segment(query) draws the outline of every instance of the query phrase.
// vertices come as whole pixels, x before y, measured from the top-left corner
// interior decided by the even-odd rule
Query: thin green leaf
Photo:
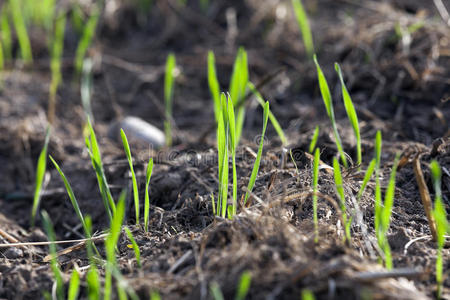
[[[319,238],[318,221],[317,209],[318,195],[317,196],[318,188],[318,179],[319,171],[320,155],[320,151],[317,147],[314,154],[313,167],[313,218],[315,237],[314,241],[317,243]]]
[[[251,273],[248,271],[244,271],[241,276],[239,281],[238,288],[236,295],[235,300],[244,300],[247,296],[251,283]]]
[[[140,251],[139,247],[134,238],[131,231],[128,227],[124,227],[126,233],[129,239],[132,244],[133,249],[135,254],[136,261],[139,268],[143,265],[141,265],[140,256]]]
[[[139,200],[139,195],[138,190],[137,181],[133,166],[133,161],[130,149],[127,138],[125,133],[122,128],[121,131],[121,136],[125,152],[129,165],[129,166],[131,173],[132,179],[133,191],[135,210],[136,224],[139,224],[139,215],[140,211]]]
[[[83,32],[77,47],[75,55],[75,63],[74,61],[76,77],[78,77],[82,70],[83,62],[86,55],[87,51],[91,44],[95,33],[99,17],[99,13],[95,8],[92,14],[87,21],[84,27]]]
[[[91,266],[86,276],[86,279],[88,287],[88,299],[91,300],[99,300],[100,296],[101,288],[99,275],[96,266],[91,264]]]
[[[149,186],[153,168],[153,158],[150,158],[150,159],[147,166],[146,175],[145,195],[144,210],[144,226],[145,232],[148,232],[149,218],[150,205],[149,194]]]
[[[218,114],[220,110],[220,88],[219,83],[217,77],[215,63],[215,57],[213,52],[209,50],[208,55],[208,82],[211,95],[212,98],[214,102],[214,110],[216,122],[218,122]]]
[[[224,297],[220,288],[220,287],[217,282],[216,283],[215,281],[210,284],[210,288],[211,294],[214,300],[224,300]]]
[[[373,159],[372,159],[368,166],[359,191],[357,195],[357,199],[358,201],[360,200],[367,185],[372,176],[375,169],[376,162],[375,158]]]
[[[68,294],[67,299],[70,300],[75,300],[78,298],[80,281],[80,276],[77,270],[73,269],[72,274],[70,280]]]
[[[292,0],[292,3],[296,17],[297,22],[300,29],[307,54],[310,57],[312,57],[314,53],[314,48],[312,35],[311,31],[306,12],[301,1],[302,0]]]
[[[14,24],[20,48],[21,56],[25,63],[30,63],[33,61],[32,54],[31,46],[24,19],[21,6],[20,1],[14,0],[9,0],[9,5],[11,12],[13,20],[13,24]]]
[[[318,124],[315,128],[312,139],[311,140],[309,147],[309,152],[312,153],[313,153],[316,146],[319,135],[319,127]]]
[[[166,145],[170,147],[172,144],[172,138],[171,127],[173,99],[174,81],[174,72],[176,64],[175,57],[174,53],[170,53],[167,58],[166,62],[165,71],[164,91],[165,107],[165,112],[166,116],[165,125]]]

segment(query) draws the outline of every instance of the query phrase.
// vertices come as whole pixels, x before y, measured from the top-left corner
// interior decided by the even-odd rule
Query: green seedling
[[[360,133],[359,124],[356,112],[352,100],[344,82],[342,72],[338,64],[335,62],[335,68],[341,82],[342,94],[344,104],[347,115],[353,129],[356,141],[357,147],[357,165],[360,166],[362,162],[361,140]]]
[[[74,300],[78,299],[79,290],[80,282],[80,276],[77,270],[74,269],[71,276],[69,286],[67,299],[70,300]]]
[[[318,181],[319,169],[320,155],[320,151],[317,147],[314,154],[313,167],[313,177],[312,175],[313,181],[313,216],[314,230],[315,236],[314,240],[316,244],[317,243],[319,239],[318,218],[317,212],[318,192]]]
[[[26,64],[32,63],[33,60],[31,46],[29,38],[26,27],[26,24],[22,12],[20,1],[14,0],[9,0],[9,7],[11,11],[13,22],[16,32],[19,43],[20,49],[21,57]]]
[[[78,36],[81,36],[83,32],[84,26],[84,15],[82,10],[79,4],[77,3],[73,3],[71,11],[71,24],[75,31]]]
[[[49,249],[51,257],[51,268],[56,281],[56,298],[60,300],[64,299],[64,284],[61,271],[58,264],[57,259],[56,246],[54,242],[56,241],[54,229],[49,216],[46,211],[42,211],[41,213],[43,224],[47,234],[48,238],[51,243],[49,245]]]
[[[71,202],[73,207],[82,225],[85,232],[89,232],[86,225],[83,215],[80,209],[76,198],[73,192],[72,188],[65,175],[62,171],[59,166],[53,158],[52,156],[49,156],[50,159],[59,173],[64,182],[64,184]],[[88,239],[92,236],[87,236]]]
[[[208,81],[210,92],[214,102],[214,107],[215,119],[217,123],[219,119],[218,113],[219,114],[221,110],[220,93],[220,87],[218,82],[215,64],[215,57],[213,52],[209,50],[208,55]]]
[[[112,278],[113,269],[115,268],[116,264],[116,260],[115,251],[119,238],[121,231],[122,226],[125,213],[125,207],[126,191],[122,191],[119,200],[117,207],[116,212],[113,217],[108,235],[105,242],[106,258],[107,258],[106,267],[104,289],[104,299],[107,300],[111,298]]]
[[[224,297],[220,287],[218,283],[214,281],[210,285],[210,289],[211,295],[214,300],[224,300]]]
[[[12,37],[10,25],[9,20],[9,8],[8,3],[4,3],[3,7],[1,11],[0,19],[1,19],[0,23],[1,35],[1,41],[3,52],[5,62],[8,61],[12,60]]]
[[[243,47],[240,47],[237,54],[232,73],[229,90],[231,98],[233,101],[233,105],[236,106],[243,101],[246,95],[246,91],[247,85],[249,79],[248,66],[247,53]],[[245,105],[240,105],[240,107],[237,107],[236,126],[236,144],[239,144],[240,139],[244,123],[245,115]]]
[[[333,131],[334,133],[335,141],[340,157],[345,168],[349,168],[345,154],[343,150],[342,143],[338,132],[334,114],[333,104],[330,92],[327,81],[317,60],[316,54],[313,58],[316,65],[318,76],[318,78],[321,94],[326,108],[327,114],[332,124]]]
[[[145,232],[148,232],[149,218],[150,205],[149,194],[149,186],[153,168],[153,160],[151,157],[150,159],[147,166],[146,175],[145,195],[144,210],[144,228]]]
[[[161,297],[158,291],[152,291],[150,294],[150,300],[161,300]]]
[[[91,161],[93,167],[96,173],[97,180],[99,188],[102,198],[105,209],[111,222],[112,217],[115,212],[115,203],[113,198],[107,181],[102,162],[100,150],[96,136],[95,132],[89,118],[87,124],[89,131],[85,141]]]
[[[392,210],[394,201],[395,185],[395,180],[397,167],[400,155],[397,154],[393,165],[388,185],[386,191],[384,200],[383,205],[380,205],[379,210],[375,212],[375,219],[378,219],[379,225],[378,229],[377,236],[378,243],[384,254],[385,265],[387,269],[392,269],[392,258],[391,251],[387,237],[387,233],[389,229],[390,225],[390,219],[392,214]]]
[[[169,148],[172,144],[172,131],[171,127],[172,119],[173,97],[174,91],[174,76],[176,65],[175,55],[172,52],[167,58],[166,62],[165,71],[164,91],[165,109],[165,118],[166,118],[164,123],[166,144]]]
[[[281,141],[283,146],[288,144],[287,138],[286,137],[278,121],[272,112],[273,111],[269,111],[269,119],[278,135]],[[264,108],[265,101],[252,82],[249,81],[247,85],[250,90],[254,95],[259,104]]]
[[[140,251],[139,247],[134,238],[131,231],[128,227],[124,227],[126,233],[131,243],[133,250],[135,254],[136,261],[139,268],[143,265],[141,265],[140,256]]]
[[[81,98],[83,109],[86,115],[91,122],[94,122],[94,119],[91,106],[92,84],[92,59],[86,58],[83,62],[82,75],[80,89]]]
[[[317,144],[317,142],[319,135],[319,128],[318,124],[315,128],[312,139],[311,140],[309,147],[309,153],[313,153],[315,148]]]
[[[36,214],[38,210],[42,190],[42,186],[46,170],[47,162],[46,157],[47,159],[47,153],[50,136],[51,129],[52,128],[48,127],[46,133],[45,139],[44,146],[39,156],[36,169],[36,176],[35,187],[31,217],[31,227],[34,227]]]
[[[304,289],[303,291],[302,289],[301,295],[301,299],[304,300],[315,300],[315,297],[312,291],[308,289]]]
[[[136,224],[139,224],[139,211],[140,213],[139,197],[137,181],[133,166],[133,161],[130,149],[127,138],[125,133],[122,128],[121,131],[121,136],[125,152],[129,165],[130,170],[131,172],[132,180],[133,192],[135,208]]]
[[[258,149],[257,156],[255,161],[247,188],[247,190],[244,199],[244,205],[245,205],[253,189],[259,169],[261,160],[264,143],[264,139],[267,126],[268,118],[270,109],[269,108],[269,102],[266,102],[264,106],[263,123],[263,127],[262,132],[260,138],[260,144]]]
[[[237,211],[237,180],[236,157],[236,127],[233,102],[228,96],[228,103],[227,107],[224,107],[224,111],[227,110],[228,123],[229,135],[229,144],[228,142],[230,152],[232,159],[232,174],[233,180],[232,199],[231,213],[227,216],[231,219],[236,213]]]
[[[77,79],[81,73],[84,59],[86,55],[87,51],[91,44],[95,33],[99,17],[99,14],[96,8],[92,14],[87,21],[83,29],[82,35],[78,44],[75,54],[75,59],[74,63],[75,69],[75,74]]]
[[[304,44],[308,57],[310,58],[313,56],[314,52],[314,48],[312,35],[311,31],[306,12],[302,3],[301,0],[292,0],[292,3],[297,22],[300,30],[301,31]]]
[[[5,66],[5,61],[4,57],[3,48],[1,41],[0,42],[0,71],[3,71]]]
[[[87,252],[87,256],[89,260],[90,268],[86,276],[86,280],[88,288],[88,299],[92,300],[96,300],[100,299],[100,290],[101,290],[99,274],[97,268],[96,261],[94,255],[94,248],[98,252],[94,245],[95,244],[91,241],[86,244]],[[92,236],[92,219],[88,214],[85,218],[86,227],[85,236]]]
[[[239,282],[237,292],[235,298],[235,300],[242,300],[246,299],[251,283],[251,273],[248,271],[244,271],[241,276]]]
[[[381,132],[377,131],[375,139],[375,194],[375,202],[374,206],[376,216],[381,210],[381,192],[380,175],[381,155],[382,143],[382,139]],[[379,218],[375,217],[374,224],[376,234],[379,231],[380,222]]]
[[[444,283],[443,270],[443,257],[442,253],[445,243],[445,234],[450,231],[450,225],[447,219],[447,215],[446,211],[445,206],[442,200],[441,181],[441,169],[437,161],[433,160],[430,165],[431,172],[433,184],[435,192],[435,197],[433,214],[435,219],[436,225],[436,238],[437,246],[436,269],[437,295],[438,300],[441,298],[443,283]]]
[[[340,207],[342,214],[342,220],[344,224],[343,224],[345,231],[345,236],[344,240],[346,240],[349,244],[351,240],[351,232],[350,234],[351,224],[352,218],[348,216],[346,207],[345,196],[344,192],[342,175],[339,163],[337,159],[333,157],[333,166],[334,178],[336,187],[336,191],[338,196]]]
[[[218,163],[219,177],[219,191],[217,207],[217,214],[220,216],[225,217],[227,209],[228,187],[228,160],[229,156],[228,147],[228,135],[229,129],[227,124],[228,122],[228,117],[226,113],[222,111],[224,108],[220,107],[219,119],[218,123],[217,132]],[[222,94],[222,102],[225,103],[225,96],[226,95]]]
[[[360,200],[367,185],[372,176],[375,169],[376,162],[375,158],[373,159],[372,159],[368,166],[359,191],[357,195],[357,199],[358,201]]]
[[[50,64],[52,77],[50,86],[49,91],[49,98],[47,116],[49,123],[53,124],[55,116],[56,100],[56,94],[59,86],[62,80],[61,67],[61,63],[64,44],[64,35],[66,20],[65,14],[63,14],[57,18],[55,22],[53,38],[51,42],[51,50],[50,52],[51,60]]]

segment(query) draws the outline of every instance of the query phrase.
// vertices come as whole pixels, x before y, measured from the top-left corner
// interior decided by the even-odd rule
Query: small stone
[[[6,258],[11,259],[15,259],[23,257],[23,253],[22,249],[14,247],[11,247],[7,249],[4,254]]]
[[[121,142],[120,129],[123,129],[129,140],[147,144],[155,148],[160,148],[165,145],[165,136],[163,132],[159,129],[153,125],[137,117],[126,117],[120,121],[116,122],[112,124],[109,130],[109,134],[112,138]]]

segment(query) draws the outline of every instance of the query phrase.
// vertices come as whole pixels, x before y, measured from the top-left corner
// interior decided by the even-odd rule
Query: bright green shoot
[[[382,139],[381,132],[377,131],[375,139],[375,205],[374,203],[375,209],[375,213],[376,217],[378,211],[378,216],[381,209],[381,194],[380,171],[381,159]],[[378,232],[379,230],[380,222],[379,218],[375,217],[375,225],[374,223],[375,231]]]
[[[273,111],[269,111],[269,119],[278,135],[282,143],[282,145],[287,145],[288,143],[287,139],[278,121],[272,112]],[[252,82],[249,81],[247,85],[254,95],[259,104],[264,108],[265,101]]]
[[[445,243],[445,234],[450,231],[450,225],[447,219],[447,215],[445,207],[442,200],[441,183],[441,169],[437,161],[433,160],[430,164],[432,178],[435,194],[434,210],[433,212],[436,224],[437,244],[436,272],[437,292],[437,298],[440,299],[441,298],[443,282],[444,281],[443,274],[443,257],[442,253]]]
[[[221,109],[220,110],[221,105],[220,96],[220,88],[217,76],[215,64],[215,57],[213,52],[209,50],[208,55],[208,81],[210,92],[214,102],[214,110],[216,122],[218,122],[219,119],[218,114],[220,113]]]
[[[219,285],[216,281],[215,281],[210,284],[210,289],[212,297],[215,300],[224,300],[224,298],[223,294]]]
[[[75,57],[75,63],[74,61],[75,68],[75,73],[77,77],[81,74],[84,59],[86,55],[87,51],[91,44],[95,33],[99,17],[99,12],[95,8],[92,14],[87,21],[83,29],[83,32],[76,50]]]
[[[64,299],[64,284],[61,271],[58,264],[57,259],[56,250],[56,246],[54,242],[56,240],[55,235],[54,229],[49,216],[46,211],[42,211],[41,216],[42,214],[42,219],[44,227],[47,233],[48,238],[50,242],[49,247],[51,258],[51,268],[53,272],[56,282],[56,299],[60,300]]]
[[[170,53],[167,58],[166,62],[165,71],[164,91],[165,109],[165,115],[166,119],[164,124],[165,132],[166,144],[169,148],[172,144],[172,132],[171,128],[172,116],[173,98],[174,88],[174,77],[176,65],[175,55],[172,53]]]
[[[244,205],[245,205],[253,189],[259,169],[261,160],[264,143],[264,139],[267,126],[268,118],[270,109],[269,106],[269,102],[266,102],[264,106],[263,123],[263,127],[262,132],[260,138],[260,142],[258,150],[257,155],[253,168],[250,178],[246,193],[244,199]]]
[[[70,280],[68,294],[67,299],[70,300],[75,300],[78,298],[80,282],[80,276],[77,270],[74,269],[72,272]]]
[[[153,160],[151,157],[150,159],[147,166],[146,175],[145,195],[144,208],[144,228],[145,232],[148,232],[149,218],[150,205],[149,194],[149,186],[153,168]]]
[[[139,215],[140,211],[139,198],[138,188],[137,181],[133,166],[133,161],[130,149],[127,138],[125,133],[122,128],[121,131],[121,136],[125,152],[129,165],[129,166],[131,173],[132,179],[133,191],[135,210],[136,224],[139,224]]]
[[[64,184],[71,202],[78,217],[82,225],[85,232],[89,232],[86,225],[83,215],[80,209],[76,198],[73,192],[72,188],[65,175],[62,171],[59,166],[53,158],[52,156],[49,156],[50,159],[59,173],[64,182]],[[88,239],[91,236],[87,236]]]
[[[301,300],[315,300],[315,297],[312,291],[308,289],[304,289],[303,291],[302,289],[301,296]]]
[[[132,245],[133,250],[135,254],[136,261],[139,268],[143,265],[141,265],[140,256],[140,250],[138,245],[134,238],[132,233],[130,229],[128,227],[124,227],[126,233]]]
[[[45,139],[44,146],[39,156],[36,169],[36,178],[35,187],[31,217],[31,227],[34,227],[35,223],[36,214],[39,206],[43,182],[47,164],[47,153],[51,130],[48,126],[46,133]]]
[[[360,200],[367,185],[372,176],[375,169],[376,162],[375,158],[373,159],[372,159],[368,166],[359,191],[357,195],[357,199],[358,201]]]
[[[108,235],[105,242],[105,247],[107,260],[106,267],[105,277],[104,292],[104,299],[107,300],[111,298],[112,278],[113,269],[115,268],[116,264],[116,260],[115,251],[120,235],[125,213],[125,207],[126,191],[122,191],[119,200],[117,207],[116,212],[113,217]]]
[[[217,206],[217,215],[224,217],[226,213],[227,209],[228,187],[228,160],[229,156],[228,149],[228,133],[229,129],[228,124],[228,115],[226,111],[224,112],[222,106],[219,115],[218,113],[219,118],[217,130],[217,137],[218,159],[219,181],[219,192]],[[224,93],[221,97],[222,104],[226,102]]]
[[[55,116],[56,98],[56,94],[59,86],[62,80],[61,67],[61,63],[63,51],[64,43],[64,35],[66,20],[65,14],[63,14],[56,19],[54,29],[54,34],[53,38],[51,42],[51,61],[50,63],[52,78],[49,90],[48,117],[49,123],[52,124],[54,120]]]
[[[384,253],[384,257],[385,265],[387,269],[392,269],[392,260],[391,251],[387,237],[387,233],[389,229],[390,225],[390,221],[394,202],[395,186],[396,172],[400,155],[397,154],[393,165],[387,189],[386,188],[384,203],[379,209],[379,212],[375,211],[375,219],[379,219],[379,226],[377,234],[378,243],[380,247]]]
[[[233,101],[234,106],[236,106],[243,101],[246,95],[246,91],[247,85],[249,78],[248,66],[247,53],[243,47],[240,47],[238,51],[234,65],[229,88],[231,98]],[[238,145],[240,139],[244,123],[245,113],[245,105],[241,105],[237,110],[236,125],[236,139]]]
[[[313,216],[314,230],[315,236],[314,240],[316,244],[317,243],[319,239],[318,218],[317,212],[318,198],[318,185],[319,169],[320,155],[320,151],[317,147],[314,154],[313,167],[313,177],[312,175],[313,181]]]
[[[237,210],[237,180],[236,157],[236,127],[233,102],[228,96],[227,105],[228,124],[229,132],[229,148],[232,159],[232,175],[233,179],[232,200],[232,204],[230,213],[228,216],[230,219],[236,214]]]
[[[340,208],[342,213],[342,220],[344,224],[343,224],[345,231],[345,236],[344,240],[345,240],[349,243],[351,239],[351,235],[350,231],[351,227],[351,217],[348,216],[346,207],[345,196],[344,192],[342,175],[340,167],[338,160],[334,157],[333,160],[333,164],[334,178],[336,187],[336,191],[339,199]]]
[[[304,44],[308,57],[312,57],[314,53],[314,48],[312,35],[306,12],[301,1],[302,0],[292,0],[292,3],[300,31],[301,31]]]
[[[1,41],[3,52],[5,62],[8,61],[12,60],[12,39],[11,28],[9,24],[9,18],[8,14],[9,12],[9,8],[8,3],[4,3],[1,13],[0,18]]]
[[[80,88],[81,100],[84,111],[90,121],[94,123],[94,119],[91,106],[92,83],[92,59],[88,57],[84,59],[83,63],[82,72],[81,83]]]
[[[115,212],[115,203],[113,198],[107,181],[102,162],[100,150],[96,136],[95,132],[88,116],[88,122],[87,122],[89,133],[86,137],[86,147],[87,145],[89,155],[91,159],[92,165],[96,173],[99,188],[102,198],[105,209],[111,222],[112,217]]]
[[[332,124],[335,140],[336,146],[343,164],[345,168],[348,168],[347,160],[345,155],[340,137],[338,132],[334,114],[333,104],[332,99],[327,81],[317,60],[316,54],[313,58],[316,65],[317,70],[320,89],[324,103],[326,108],[327,114]]]
[[[14,0],[10,0],[9,3],[12,15],[14,25],[16,30],[17,38],[19,42],[21,56],[24,62],[28,64],[32,62],[32,53],[30,41],[28,35],[24,18],[22,12],[20,1]]]
[[[349,120],[353,129],[356,141],[357,151],[357,165],[360,166],[362,162],[361,140],[360,133],[359,124],[356,112],[351,98],[344,81],[341,69],[337,63],[335,63],[335,68],[340,80],[342,89],[342,95],[346,112]]]
[[[312,139],[309,146],[309,153],[313,153],[315,148],[317,144],[317,142],[319,135],[319,127],[318,124],[315,128]]]
[[[246,297],[248,293],[251,283],[251,273],[248,271],[244,271],[241,276],[239,282],[237,292],[235,298],[235,300],[245,300]]]

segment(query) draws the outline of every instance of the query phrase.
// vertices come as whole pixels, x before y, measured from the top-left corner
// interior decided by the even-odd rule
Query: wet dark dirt
[[[156,159],[150,186],[151,211],[149,233],[135,225],[132,195],[128,195],[126,223],[132,231],[141,251],[142,268],[138,267],[126,235],[120,237],[117,258],[122,274],[141,299],[148,299],[151,291],[159,291],[163,299],[211,299],[210,284],[217,281],[226,299],[234,299],[240,274],[247,270],[253,275],[248,299],[299,299],[303,288],[312,290],[317,299],[430,299],[435,297],[436,284],[434,270],[436,253],[411,163],[404,164],[398,172],[389,241],[393,252],[394,270],[388,272],[378,263],[379,251],[374,231],[374,180],[370,182],[361,200],[356,202],[363,175],[355,166],[343,172],[347,207],[356,214],[352,227],[352,241],[345,245],[333,177],[326,169],[320,170],[319,191],[325,195],[319,201],[320,240],[314,244],[311,161],[301,154],[307,150],[316,124],[320,126],[318,145],[323,163],[331,165],[336,152],[331,127],[320,95],[314,63],[307,58],[289,1],[212,1],[207,11],[200,10],[196,0],[183,8],[171,1],[157,1],[147,17],[138,14],[130,4],[121,3],[114,15],[104,14],[95,42],[89,53],[94,62],[92,108],[107,178],[116,199],[123,188],[131,189],[131,176],[121,142],[110,135],[111,125],[126,116],[136,116],[162,129],[164,120],[163,84],[165,59],[170,51],[175,53],[179,70],[176,82],[174,105],[174,147],[157,150],[137,142],[130,143],[138,179],[141,201],[144,197],[146,163],[151,156]],[[437,159],[443,169],[442,190],[446,210],[450,213],[450,29],[440,18],[432,1],[322,1],[303,1],[308,11],[318,58],[328,80],[334,100],[336,118],[345,150],[352,158],[356,157],[354,137],[341,100],[340,88],[333,64],[339,62],[357,110],[361,129],[364,171],[373,156],[375,132],[380,129],[383,135],[382,184],[384,192],[396,152],[420,156],[424,176],[432,197],[434,192],[428,170],[431,159]],[[208,49],[215,52],[219,80],[223,90],[227,85],[238,46],[244,46],[248,52],[250,80],[257,84],[270,74],[277,74],[259,89],[288,137],[286,148],[294,150],[296,165],[286,155],[273,127],[269,125],[260,169],[251,203],[231,221],[213,217],[210,195],[218,188],[213,105],[207,84],[206,59]],[[37,56],[34,66],[25,68],[12,63],[2,72],[3,86],[0,97],[0,229],[21,242],[47,241],[40,222],[33,230],[29,224],[34,188],[35,165],[44,141],[50,73],[46,53]],[[68,33],[63,69],[64,83],[58,91],[56,116],[48,151],[60,164],[71,184],[84,214],[92,216],[95,231],[99,233],[108,226],[95,175],[84,144],[83,127],[85,121],[78,85],[73,82],[73,37]],[[42,261],[48,253],[48,246],[26,246],[22,248],[0,248],[0,299],[38,299],[52,290],[53,278],[49,264]],[[48,212],[54,224],[58,240],[83,239],[82,230],[57,171],[49,163],[40,207]],[[244,194],[251,172],[262,123],[262,111],[250,97],[247,102],[247,115],[238,157],[238,198]],[[89,264],[84,247],[58,257],[67,283],[72,269],[78,268],[83,278]],[[450,299],[450,247],[444,247],[444,299]],[[418,23],[424,24],[408,36],[399,36],[395,31]],[[86,298],[86,284],[82,281],[81,296]],[[0,243],[13,242],[2,235]]]

